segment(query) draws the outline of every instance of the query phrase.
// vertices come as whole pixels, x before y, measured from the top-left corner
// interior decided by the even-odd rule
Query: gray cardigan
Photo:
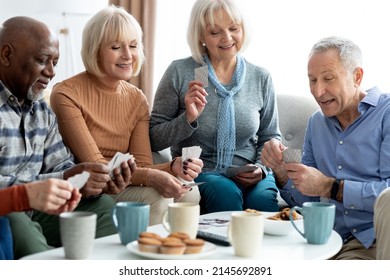
[[[150,130],[150,136],[153,151],[159,151],[171,146],[172,157],[180,156],[182,147],[198,146],[202,148],[201,158],[204,162],[204,171],[213,171],[216,165],[216,136],[217,118],[219,102],[221,97],[215,92],[215,88],[210,81],[205,89],[208,94],[206,107],[195,124],[191,125],[187,122],[185,115],[185,95],[190,81],[194,80],[194,69],[201,65],[194,61],[192,57],[173,61],[164,74],[158,86],[151,115]],[[278,116],[274,89],[270,73],[265,69],[254,65],[246,61],[246,75],[244,84],[241,90],[234,95],[236,131],[236,150],[232,165],[244,165],[250,163],[254,163],[262,167],[263,171],[267,169],[260,163],[260,154],[264,143],[272,138],[282,139],[278,124]]]

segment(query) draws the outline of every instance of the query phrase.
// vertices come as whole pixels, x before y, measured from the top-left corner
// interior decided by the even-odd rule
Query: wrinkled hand
[[[107,182],[107,186],[104,190],[105,193],[112,194],[117,194],[123,191],[125,188],[131,184],[131,178],[135,171],[137,167],[133,157],[132,159],[131,159],[122,163],[120,168],[115,168],[113,171],[113,178],[111,178],[111,180]]]
[[[277,168],[283,166],[284,162],[283,161],[283,156],[282,152],[285,148],[285,146],[279,141],[275,139],[268,140],[270,141],[265,142],[261,153],[261,162],[267,167],[272,169]]]
[[[185,95],[185,99],[186,113],[187,121],[190,123],[194,122],[200,115],[203,111],[205,106],[207,103],[206,96],[208,95],[206,91],[202,86],[202,83],[198,81],[191,81],[189,84],[189,89]]]
[[[186,181],[192,181],[196,178],[197,178],[203,167],[203,161],[200,159],[195,158],[191,158],[186,161],[183,162],[181,157],[177,157],[174,161],[173,165],[172,166],[172,170],[175,175]]]
[[[51,215],[55,215],[59,214],[63,212],[72,211],[76,208],[81,198],[81,194],[80,194],[78,189],[74,188],[70,183],[64,180],[54,178],[43,181],[38,181],[25,184],[25,186],[29,202],[31,208]]]
[[[262,169],[258,167],[254,171],[250,172],[246,172],[238,174],[238,175],[233,177],[233,179],[239,183],[241,185],[248,188],[249,187],[251,187],[255,185],[260,181],[261,181],[263,176]],[[254,165],[252,164],[247,164],[250,165]]]
[[[332,184],[333,180],[332,178],[326,176],[317,169],[300,163],[286,163],[285,166],[288,176],[293,182],[294,187],[300,192],[304,195],[311,196],[321,196],[326,197],[329,192],[329,186]]]
[[[276,180],[279,185],[285,185],[288,180],[287,172],[285,168],[285,164],[283,160],[283,156],[282,151],[286,148],[279,140],[275,139],[271,139],[264,144],[261,154],[261,161],[264,165],[272,170],[274,174]]]
[[[180,199],[188,192],[192,189],[184,186],[181,181],[170,174],[166,172],[160,170],[154,169],[150,169],[148,172],[148,185],[152,187],[158,191],[163,197],[168,198]]]
[[[109,169],[106,164],[100,163],[80,163],[70,168],[64,172],[64,180],[76,174],[80,173],[84,171],[88,171],[90,173],[90,177],[85,185],[80,191],[84,197],[100,195],[102,193],[104,188],[107,186],[107,182],[111,180],[109,173]]]

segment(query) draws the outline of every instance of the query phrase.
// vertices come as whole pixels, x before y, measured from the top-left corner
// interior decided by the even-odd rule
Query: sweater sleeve
[[[0,189],[0,195],[2,202],[1,204],[0,202],[0,216],[8,214],[12,212],[19,212],[29,210],[31,210],[30,207],[27,194],[26,189],[24,185],[15,185],[4,189]]]
[[[170,162],[168,162],[156,165],[153,165],[153,161],[151,149],[149,133],[149,129],[150,117],[149,108],[147,104],[143,104],[141,111],[142,116],[133,129],[130,141],[130,153],[134,155],[138,167],[139,167],[133,175],[131,181],[133,185],[147,185],[147,172],[148,168],[158,169],[172,174],[170,167]]]

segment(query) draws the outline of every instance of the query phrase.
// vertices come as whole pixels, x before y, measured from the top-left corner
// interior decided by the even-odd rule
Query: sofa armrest
[[[170,148],[166,148],[166,149],[157,152],[153,152],[153,160],[154,164],[158,164],[170,161],[172,160],[172,157],[170,153]]]

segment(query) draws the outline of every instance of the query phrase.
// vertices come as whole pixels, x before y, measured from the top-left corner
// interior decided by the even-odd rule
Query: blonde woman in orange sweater
[[[108,163],[117,151],[134,155],[138,167],[131,178],[131,184],[124,189],[118,188],[108,188],[114,195],[117,201],[142,201],[151,205],[151,213],[150,224],[156,224],[161,222],[161,214],[174,199],[179,200],[189,192],[192,188],[185,187],[178,177],[186,181],[191,181],[199,175],[204,163],[198,159],[193,159],[183,162],[180,157],[176,158],[171,162],[153,166],[152,154],[149,137],[149,128],[150,114],[149,105],[141,90],[127,82],[132,76],[137,76],[144,61],[142,37],[142,31],[137,21],[122,8],[111,6],[105,8],[92,17],[86,25],[83,32],[82,51],[82,57],[86,71],[78,74],[54,86],[50,99],[51,106],[58,119],[60,131],[66,144],[71,150],[79,162],[99,162]],[[194,200],[199,201],[199,194]],[[109,183],[115,185],[115,181]]]

